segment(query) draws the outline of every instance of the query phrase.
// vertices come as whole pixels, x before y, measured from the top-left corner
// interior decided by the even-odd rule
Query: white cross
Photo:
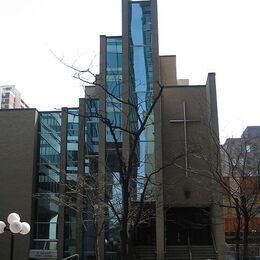
[[[185,160],[185,176],[188,177],[188,154],[187,137],[187,123],[192,122],[201,122],[198,120],[188,120],[186,117],[186,105],[185,100],[182,104],[183,110],[183,119],[170,120],[169,122],[172,123],[183,123],[184,133],[184,142]]]

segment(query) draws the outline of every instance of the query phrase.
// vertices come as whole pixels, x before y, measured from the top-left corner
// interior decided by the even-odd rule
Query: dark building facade
[[[96,259],[97,253],[100,259],[117,259],[120,248],[120,227],[118,218],[122,203],[122,177],[120,173],[120,158],[132,159],[131,173],[134,181],[129,202],[136,209],[141,202],[149,214],[149,219],[137,225],[133,239],[137,254],[141,258],[163,260],[180,254],[188,259],[197,255],[209,258],[223,259],[224,225],[222,210],[213,202],[219,199],[218,190],[207,177],[210,171],[203,158],[214,160],[218,152],[212,141],[212,131],[218,140],[218,122],[215,77],[215,73],[209,73],[206,85],[191,86],[184,80],[178,80],[176,74],[176,56],[159,56],[158,47],[157,0],[137,1],[122,0],[122,36],[110,37],[100,36],[100,72],[93,85],[86,87],[85,98],[79,99],[79,108],[64,108],[60,111],[40,112],[32,110],[35,117],[31,119],[33,137],[33,153],[24,160],[33,166],[27,173],[28,182],[31,186],[30,196],[21,198],[18,191],[23,189],[13,190],[23,203],[30,206],[28,217],[31,223],[31,241],[17,241],[17,247],[23,244],[24,254],[28,253],[30,259],[61,259],[74,255],[79,255],[80,259]],[[23,145],[20,139],[27,126],[13,119],[11,112],[0,111],[0,128],[8,121],[11,127],[20,131],[8,134],[8,130],[0,135],[0,145],[14,136],[14,140]],[[1,170],[1,179],[6,171],[18,174],[16,170],[11,169],[8,160]],[[11,151],[1,148],[0,153],[0,163]],[[27,118],[30,111],[13,111],[20,114],[20,120]],[[20,163],[19,151],[14,146],[12,151],[17,153],[17,164]],[[5,195],[9,192],[5,186],[0,192]],[[149,180],[145,192],[144,185]],[[133,138],[138,131],[138,138]]]
[[[1,193],[0,214],[1,221],[6,222],[7,217],[10,213],[15,212],[19,213],[22,219],[32,224],[33,214],[33,197],[35,176],[36,172],[37,150],[37,138],[38,112],[33,109],[9,109],[7,110],[0,110],[0,137],[0,160],[1,164],[0,171],[0,189]],[[14,252],[14,259],[28,259],[28,257],[30,246],[30,235],[24,236],[20,235],[15,237]],[[10,235],[7,231],[0,235],[0,259],[10,259]]]

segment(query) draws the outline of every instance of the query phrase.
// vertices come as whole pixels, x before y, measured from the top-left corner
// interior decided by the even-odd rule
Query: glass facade
[[[153,74],[152,51],[152,34],[151,11],[151,5],[150,1],[144,1],[140,2],[129,2],[129,33],[130,37],[129,42],[129,71],[130,77],[129,96],[132,103],[137,104],[138,108],[138,116],[135,111],[131,111],[131,125],[132,129],[139,129],[141,124],[137,119],[139,115],[141,119],[145,118],[151,107],[154,95],[153,86]],[[141,186],[136,189],[142,192],[142,185],[144,178],[150,175],[155,170],[154,131],[154,112],[152,111],[149,116],[144,130],[141,135],[138,146],[136,150],[138,160],[137,171],[137,178],[139,178],[138,184]]]
[[[79,131],[79,108],[69,108],[67,111],[67,121],[66,144],[66,187],[65,185],[66,198],[69,205],[65,209],[64,237],[64,256],[69,256],[76,253],[76,228],[77,218],[76,214],[77,192],[77,185],[78,163]]]
[[[117,126],[122,127],[122,102],[119,101],[122,99],[122,37],[107,37],[106,53],[106,87],[107,91],[106,100],[106,117],[112,122],[113,126]],[[114,142],[114,139],[109,128],[106,126],[106,142]],[[122,131],[118,129],[114,129],[115,136],[118,142],[122,142]]]
[[[84,224],[83,225],[84,230],[83,235],[83,243],[84,259],[92,259],[95,254],[96,246],[96,226],[97,216],[96,218],[97,211],[96,207],[94,206],[98,204],[97,198],[98,188],[97,178],[98,180],[98,167],[99,145],[99,100],[95,99],[90,99],[85,101],[85,113],[84,146],[84,177],[86,182],[86,186],[84,190],[84,196],[86,201],[82,203],[86,206],[85,207],[83,217]]]
[[[85,115],[86,113],[85,122],[85,137],[84,148],[85,152],[84,165],[84,171],[85,175],[89,175],[89,174],[93,175],[98,173],[98,166],[99,144],[99,120],[98,116],[99,106],[99,101],[95,99],[90,99],[92,100],[86,100],[85,105]]]
[[[94,180],[97,186],[99,143],[99,119],[98,115],[99,107],[99,100],[85,100],[84,133],[84,158],[79,158],[79,108],[70,108],[65,111],[67,123],[66,135],[61,137],[61,112],[44,112],[40,113],[39,137],[39,153],[37,166],[38,172],[37,178],[38,182],[36,197],[36,206],[33,243],[32,248],[37,249],[44,249],[57,250],[58,232],[58,220],[60,197],[59,191],[61,168],[60,170],[61,156],[66,156],[65,175],[65,179],[66,183],[65,188],[65,198],[67,202],[64,214],[64,258],[76,253],[76,235],[77,213],[76,209],[77,205],[78,189],[81,184],[77,182],[83,180],[78,178],[78,172],[79,160],[83,160],[84,166],[83,174],[84,181]],[[95,228],[93,214],[87,213],[93,203],[93,197],[98,190],[94,190],[94,184],[91,183],[92,189],[84,189],[82,194],[85,199],[82,206],[84,206],[83,213],[84,227],[83,236],[84,256],[92,255],[95,250]],[[66,143],[66,154],[61,155],[61,143],[63,139]],[[87,200],[91,198],[91,203]]]
[[[76,253],[76,243],[77,239],[76,232],[77,216],[76,212],[78,193],[78,182],[82,180],[78,176],[79,160],[83,160],[83,181],[92,185],[91,189],[84,189],[83,200],[84,209],[83,214],[83,247],[84,259],[92,256],[96,248],[96,228],[95,209],[93,211],[93,199],[98,191],[97,187],[99,155],[99,101],[95,99],[85,99],[84,132],[84,151],[83,158],[79,158],[79,127],[80,123],[79,108],[68,108],[67,113],[67,124],[66,135],[61,138],[61,112],[40,113],[39,147],[37,205],[34,239],[47,239],[51,241],[49,249],[57,249],[57,228],[59,208],[59,187],[60,175],[61,139],[66,141],[66,167],[65,171],[66,189],[66,196],[69,200],[70,206],[65,206],[64,241],[64,257],[69,256]],[[120,227],[115,212],[120,216],[122,205],[122,193],[121,189],[117,150],[121,153],[123,138],[121,127],[123,122],[122,103],[122,37],[106,37],[106,90],[105,103],[106,118],[110,120],[113,131],[106,125],[105,134],[105,148],[106,190],[105,194],[107,202],[112,203],[113,209],[107,207],[106,213],[107,221],[105,227],[105,243],[106,259],[110,259],[109,252],[119,251],[120,239]],[[152,43],[151,20],[151,1],[129,1],[129,69],[129,83],[126,87],[129,95],[129,100],[138,107],[138,112],[130,106],[130,128],[135,131],[141,127],[138,118],[144,119],[150,109],[154,96],[153,85]],[[140,137],[136,150],[137,165],[133,166],[139,179],[136,183],[141,186],[135,190],[142,192],[143,184],[146,177],[154,171],[155,163],[154,138],[154,115],[153,110],[149,116],[145,128]],[[38,243],[39,249],[44,247]]]
[[[58,215],[59,209],[59,192],[60,170],[61,136],[61,112],[40,112],[39,139],[39,152],[37,168],[38,176],[38,182],[36,194],[36,207],[33,240],[33,248],[40,249],[47,247],[46,249],[55,250],[57,249]]]
[[[132,130],[136,130],[140,128],[140,121],[138,121],[138,117],[143,119],[150,110],[153,99],[153,75],[152,52],[151,12],[151,5],[150,1],[142,1],[137,2],[129,2],[129,48],[129,76],[130,82],[127,86],[129,93],[129,100],[138,107],[138,113],[130,105],[130,126]],[[106,95],[106,116],[114,126],[122,126],[122,90],[122,37],[108,37],[106,44],[106,89],[110,93]],[[110,128],[106,127],[106,194],[108,201],[114,205],[113,210],[120,212],[122,199],[121,192],[120,178],[117,165],[118,159],[116,145],[121,151],[122,145],[122,131],[119,129],[114,130],[117,144],[115,144]],[[136,175],[138,179],[137,198],[138,198],[138,191],[142,192],[143,184],[146,177],[154,171],[155,165],[154,136],[154,114],[152,110],[149,116],[145,128],[140,137],[136,150],[137,156]],[[119,235],[119,226],[114,212],[108,206],[108,219],[106,237],[106,251],[113,251],[118,250],[120,236]]]
[[[122,37],[107,37],[106,46],[106,88],[107,92],[106,99],[106,116],[112,124],[113,130],[111,131],[107,125],[106,128],[106,199],[112,203],[114,207],[114,209],[120,211],[121,207],[121,195],[119,175],[117,171],[118,167],[117,163],[118,161],[118,157],[116,149],[117,147],[121,153],[122,143],[122,131],[115,127],[122,127],[122,75]],[[119,225],[116,216],[109,206],[107,212],[108,218],[105,237],[106,237],[106,242],[105,246],[106,252],[118,251],[119,247]],[[106,256],[109,258],[108,252]],[[113,132],[115,137],[113,137],[112,131]]]
[[[79,125],[79,110],[77,109],[68,109],[67,118],[67,158],[66,163],[66,182],[68,183],[74,181],[76,181],[77,177],[78,167],[78,145]]]

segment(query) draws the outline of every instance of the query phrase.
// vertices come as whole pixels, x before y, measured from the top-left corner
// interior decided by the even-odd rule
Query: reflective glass
[[[84,131],[85,139],[84,172],[85,176],[84,195],[85,197],[83,213],[84,224],[82,225],[83,233],[83,251],[84,259],[90,259],[86,257],[95,255],[94,253],[96,244],[96,240],[95,227],[93,224],[93,211],[92,207],[95,197],[96,199],[97,175],[98,177],[99,144],[99,114],[100,116],[99,107],[99,100],[95,99],[87,99],[85,102],[85,127]]]
[[[34,225],[35,234],[35,238],[40,239],[56,239],[58,238],[57,233],[58,235],[58,231],[57,226],[58,228],[57,222],[45,222],[47,223],[41,222],[35,222]]]
[[[79,125],[79,115],[78,117],[79,112],[78,109],[68,109],[68,113],[67,118],[68,122],[67,123],[67,159],[66,174],[77,174],[78,167],[78,145]]]
[[[38,183],[37,188],[37,192],[35,195],[35,199],[36,209],[34,218],[35,220],[34,227],[34,239],[57,239],[57,223],[59,208],[59,199],[58,195],[59,191],[60,171],[60,166],[61,122],[61,112],[41,112],[39,118],[40,122],[39,133],[39,152],[37,166],[37,179]]]
[[[133,110],[131,111],[130,124],[132,130],[140,129],[141,125],[140,121],[138,119],[138,115],[142,121],[146,118],[148,113],[150,113],[144,129],[139,139],[139,143],[136,148],[136,152],[138,163],[137,170],[138,186],[137,191],[142,191],[142,187],[146,179],[155,169],[154,133],[154,115],[153,111],[150,111],[154,96],[153,91],[153,74],[152,51],[152,35],[151,12],[150,0],[145,2],[129,2],[129,8],[130,12],[129,19],[129,33],[130,37],[129,62],[130,66],[129,71],[131,81],[130,86],[130,101],[138,106],[138,114]]]
[[[76,222],[65,222],[64,227],[64,256],[67,257],[72,255],[76,253]]]
[[[37,214],[37,218],[35,218],[36,220],[34,224],[34,238],[37,239],[57,239],[58,237],[58,205],[54,203],[49,201],[45,198],[45,200],[40,200],[41,203],[38,204],[40,208],[39,212]],[[50,207],[54,207],[51,210],[52,214],[50,214]]]
[[[95,257],[96,243],[96,229],[95,224],[93,220],[86,220],[88,221],[84,221],[84,230],[83,234],[84,248],[84,259],[93,259],[91,258],[87,258],[87,256],[90,257]]]
[[[114,210],[111,209],[111,207],[108,207],[108,228],[105,234],[106,240],[107,240],[106,247],[105,251],[119,251],[120,241],[120,226],[116,215],[120,216],[122,207],[122,193],[120,181],[120,174],[117,172],[110,172],[112,173],[107,173],[106,178],[106,193],[107,199],[109,199],[110,200]]]
[[[115,69],[116,69],[116,70],[121,67],[122,67],[122,54],[108,52],[107,54],[108,64],[107,63],[108,69],[112,70]]]
[[[99,101],[97,100],[86,100],[86,104],[85,108],[86,110],[85,131],[85,147],[86,155],[84,156],[91,155],[98,155],[99,149]]]
[[[61,115],[59,112],[55,112],[49,113],[45,112],[40,114],[39,144],[38,170],[38,182],[39,184],[37,188],[39,192],[47,192],[45,193],[54,192],[58,192],[59,177],[60,157],[60,147],[61,139],[60,135],[61,129]]]
[[[122,103],[116,98],[121,99],[122,97],[122,41],[121,37],[107,37],[106,56],[106,88],[108,92],[106,96],[106,117],[111,121],[114,126],[122,126]],[[113,134],[108,126],[106,126],[106,142],[114,142]],[[121,130],[113,128],[112,130],[114,133],[118,142],[122,142],[122,135]]]
[[[138,47],[134,46],[136,47],[131,47],[130,56],[130,64],[131,68],[130,72],[131,74],[131,78],[133,81],[133,89],[131,90],[138,92],[149,91],[153,91],[153,72],[152,57],[151,48],[150,46],[142,47]]]
[[[69,206],[65,208],[65,214],[64,237],[64,244],[65,256],[66,254],[70,255],[75,253],[76,239],[75,241],[76,235],[76,216],[75,212],[77,195],[76,191],[76,185],[78,170],[78,159],[79,137],[79,108],[71,108],[67,110],[67,159],[66,164],[67,162],[66,169],[66,194]]]
[[[151,31],[151,12],[150,3],[148,2],[140,2],[138,3],[130,3],[130,17],[129,21],[130,27],[130,45],[151,45],[151,40],[152,36]]]
[[[111,81],[107,80],[106,85],[107,91],[112,94],[111,98],[113,98],[112,96],[119,98],[121,98],[121,91],[122,89],[121,82],[115,81],[117,80],[113,80]]]
[[[98,173],[98,165],[99,143],[99,101],[94,99],[90,100],[86,100],[86,104],[85,107],[86,111],[85,128],[85,150],[84,167],[84,171],[85,175],[95,175],[95,177]]]

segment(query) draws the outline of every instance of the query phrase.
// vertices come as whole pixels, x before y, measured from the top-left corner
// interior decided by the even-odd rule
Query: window
[[[232,159],[231,162],[234,167],[237,163],[237,160],[236,159]]]
[[[244,164],[244,158],[240,158],[239,161],[239,165],[243,166]]]

